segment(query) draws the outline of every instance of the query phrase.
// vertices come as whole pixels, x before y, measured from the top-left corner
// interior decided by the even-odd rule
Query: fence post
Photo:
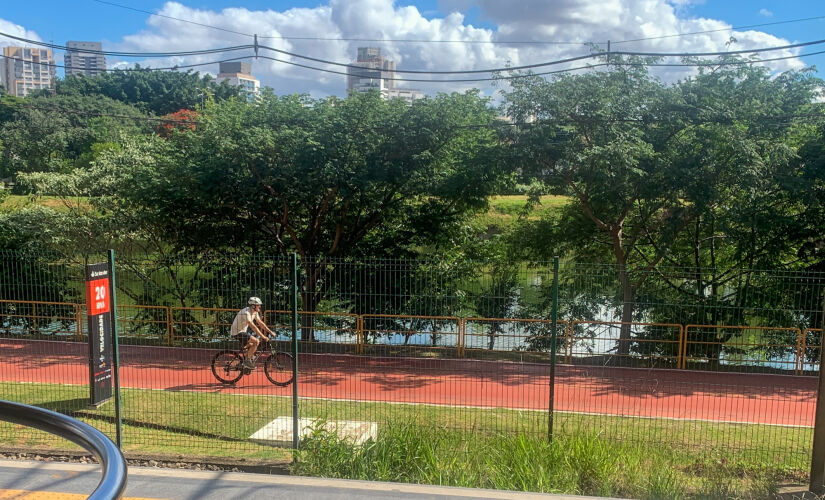
[[[297,451],[299,447],[299,435],[300,431],[299,426],[298,383],[298,278],[297,254],[293,252],[290,257],[291,271],[290,269],[291,291],[291,318],[292,340],[293,364],[293,396],[292,405],[293,427],[293,450]],[[297,455],[293,452],[293,462],[296,461]]]
[[[684,332],[682,346],[681,345],[682,359],[682,364],[681,368],[686,370],[687,354],[687,347],[689,336],[689,328],[694,325],[683,325]]]
[[[819,380],[815,412],[814,431],[809,490],[817,495],[822,495],[825,491],[825,370],[821,360],[822,353],[825,349],[820,348],[820,357]],[[825,294],[823,294],[823,322],[822,326],[823,338],[825,341]],[[821,340],[820,345],[825,344]]]
[[[554,256],[553,265],[553,297],[551,317],[552,324],[551,329],[550,373],[549,388],[548,429],[548,440],[552,442],[553,436],[554,410],[554,389],[555,377],[556,355],[557,327],[558,307],[558,298],[559,258]]]
[[[114,250],[110,249],[108,253],[108,262],[110,278],[110,288],[109,292],[111,297],[112,317],[113,376],[114,388],[115,409],[116,431],[116,443],[119,449],[122,449],[122,430],[121,407],[120,391],[119,370],[119,341],[117,325],[117,312],[116,289],[115,264]]]
[[[80,304],[74,304],[75,310],[76,331],[75,335],[78,342],[82,339],[82,310]]]
[[[357,341],[356,354],[365,354],[365,343],[364,328],[363,317],[359,314],[356,318],[356,331]]]

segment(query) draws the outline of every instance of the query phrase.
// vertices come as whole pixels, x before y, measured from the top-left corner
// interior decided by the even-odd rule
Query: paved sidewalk
[[[130,467],[126,497],[184,500],[278,499],[329,500],[356,498],[377,499],[508,499],[517,500],[540,499],[582,499],[587,497],[549,495],[530,493],[404,484],[256,474],[135,467]],[[0,499],[11,498],[51,499],[64,498],[83,498],[95,488],[100,477],[100,469],[98,465],[0,460]],[[58,493],[73,494],[61,497]]]

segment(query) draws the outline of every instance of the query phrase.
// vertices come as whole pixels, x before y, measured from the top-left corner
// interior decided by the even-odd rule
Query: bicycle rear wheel
[[[269,356],[264,366],[264,371],[268,379],[276,386],[286,386],[293,382],[293,356],[285,352],[275,352]]]
[[[216,354],[213,358],[211,364],[211,369],[213,374],[217,380],[224,384],[233,384],[239,380],[243,375],[242,362],[242,357],[238,352],[230,350],[225,350]]]

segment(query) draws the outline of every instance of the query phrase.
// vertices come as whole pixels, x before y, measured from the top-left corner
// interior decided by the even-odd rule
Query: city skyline
[[[84,0],[78,14],[59,2],[44,2],[53,6],[51,17],[26,5],[12,4],[0,15],[0,31],[23,37],[63,44],[70,40],[100,40],[106,50],[141,52],[178,51],[249,44],[256,33],[260,43],[278,50],[342,64],[352,63],[358,47],[376,47],[401,70],[476,70],[539,63],[588,54],[595,50],[605,50],[610,39],[612,50],[663,52],[710,52],[753,49],[818,39],[825,20],[825,12],[816,12],[814,1],[788,3],[772,2],[760,3],[677,0],[561,2],[550,10],[545,2],[527,1],[505,10],[496,2],[485,0],[455,0],[400,2],[385,0],[264,2],[252,0],[244,2],[244,7],[229,7],[224,1],[210,0],[197,3],[148,1],[138,7],[125,3]],[[314,96],[346,95],[347,69],[320,62],[309,62],[287,54],[268,52],[263,54],[285,62],[254,57],[252,49],[232,55],[254,63],[261,86],[271,86],[281,93],[308,93]],[[220,56],[199,56],[138,58],[108,57],[108,68],[128,67],[137,64],[154,67],[210,63],[193,69],[216,76]],[[821,50],[821,46],[767,52],[761,57],[785,59],[764,63],[774,72],[825,63],[825,55],[797,56]],[[416,82],[396,80],[397,89],[420,89],[427,94],[480,87],[488,96],[496,92],[491,82]],[[651,71],[669,82],[692,75],[694,68],[655,68]],[[396,78],[416,80],[447,78],[398,72]],[[573,63],[544,68],[552,70],[581,66]],[[15,41],[0,37],[0,45],[18,45]],[[317,71],[287,63],[306,64],[326,71]],[[488,75],[452,75],[454,79]],[[55,54],[59,65],[62,54]]]

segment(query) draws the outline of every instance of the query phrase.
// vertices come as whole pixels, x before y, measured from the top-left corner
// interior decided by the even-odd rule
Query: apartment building
[[[4,57],[0,69],[0,81],[4,86],[9,94],[20,97],[24,97],[34,90],[52,88],[56,73],[55,61],[52,51],[48,49],[25,47],[8,46],[3,48]]]
[[[378,90],[382,97],[386,99],[401,98],[410,103],[425,96],[419,90],[396,87],[396,63],[380,53],[380,48],[372,47],[358,47],[356,60],[351,64],[357,68],[349,67],[347,78],[347,91],[367,92],[371,90]]]
[[[68,49],[64,57],[66,75],[80,75],[89,77],[98,75],[106,70],[106,59],[105,55],[101,54],[102,46],[101,42],[77,41],[68,41],[66,45]]]
[[[258,95],[260,91],[260,81],[255,77],[251,75],[251,64],[247,62],[223,62],[219,64],[219,73],[216,79],[217,84],[227,80],[230,84],[240,86],[250,99]]]

